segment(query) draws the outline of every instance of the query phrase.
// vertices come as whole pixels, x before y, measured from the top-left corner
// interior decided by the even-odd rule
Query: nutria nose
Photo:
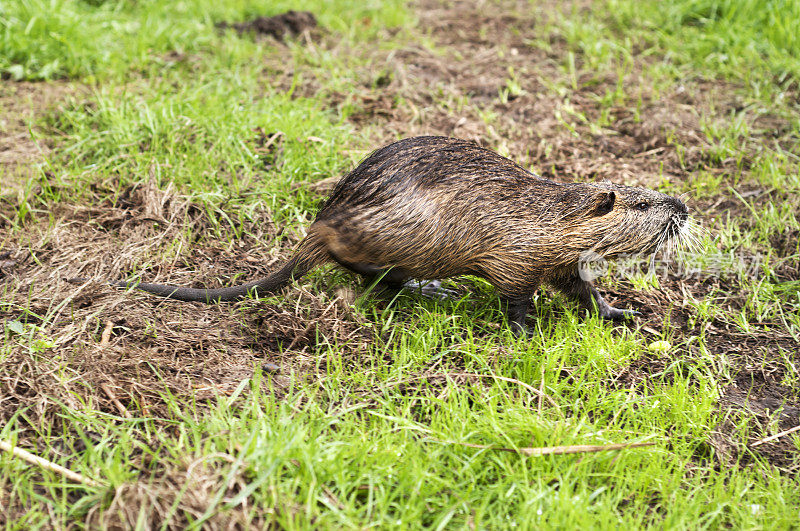
[[[674,209],[677,216],[681,221],[685,221],[688,217],[688,209],[683,201],[677,198],[670,197],[667,202],[670,206]]]

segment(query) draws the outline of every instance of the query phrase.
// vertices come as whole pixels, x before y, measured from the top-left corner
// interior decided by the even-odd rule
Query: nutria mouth
[[[664,246],[676,247],[692,240],[692,224],[683,200],[652,190],[609,183],[560,183],[538,177],[505,157],[471,142],[452,138],[428,136],[404,139],[376,150],[339,181],[290,259],[269,276],[246,284],[220,289],[197,289],[158,284],[121,281],[112,284],[123,288],[133,287],[164,297],[185,301],[217,302],[273,292],[317,266],[330,261],[366,277],[380,277],[384,283],[399,287],[411,282],[470,274],[486,278],[508,303],[508,318],[515,333],[525,331],[524,321],[533,292],[544,282],[574,298],[586,309],[596,308],[604,318],[618,319],[637,314],[631,310],[619,310],[608,305],[591,283],[581,279],[577,267],[583,253],[590,249],[608,258],[631,253],[654,253]]]

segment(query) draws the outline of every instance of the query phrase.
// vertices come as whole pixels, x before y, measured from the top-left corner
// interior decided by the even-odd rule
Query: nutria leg
[[[393,288],[400,289],[410,276],[400,268],[386,268],[364,262],[364,253],[359,252],[360,247],[352,233],[342,233],[341,228],[336,228],[326,223],[315,223],[309,233],[315,232],[323,242],[328,253],[333,260],[346,269],[370,279],[380,278],[381,283]]]
[[[642,314],[636,310],[628,309],[619,309],[614,307],[607,303],[594,286],[587,282],[585,282],[588,286],[592,297],[597,306],[599,315],[604,319],[619,320],[623,320],[630,319],[636,316],[641,316]]]
[[[530,336],[531,332],[525,324],[525,318],[529,310],[532,296],[530,294],[520,297],[506,298],[507,306],[507,318],[509,326],[516,337],[526,336]]]
[[[424,281],[414,280],[401,268],[384,268],[370,264],[357,263],[346,261],[329,251],[335,261],[346,268],[369,279],[381,278],[379,282],[392,289],[409,289],[429,298],[444,300],[457,297],[458,293],[441,286],[441,280],[428,280]]]
[[[351,271],[370,279],[380,278],[381,282],[389,287],[397,289],[401,289],[410,277],[400,268],[393,268],[389,269],[369,264],[350,262],[342,259],[335,254],[329,251],[333,259],[341,266]]]
[[[583,308],[591,311],[596,308],[601,318],[614,320],[622,320],[642,315],[638,311],[627,309],[619,309],[615,308],[606,302],[591,282],[585,281],[577,275],[571,277],[558,279],[553,285],[567,295],[574,298],[580,303]]]

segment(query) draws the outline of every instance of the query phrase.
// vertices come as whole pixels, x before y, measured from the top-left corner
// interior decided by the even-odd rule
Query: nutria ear
[[[613,209],[615,202],[616,196],[614,191],[610,191],[608,192],[602,192],[598,193],[595,199],[595,215],[600,216],[605,215]]]

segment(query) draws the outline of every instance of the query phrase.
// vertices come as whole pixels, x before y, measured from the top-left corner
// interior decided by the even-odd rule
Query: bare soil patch
[[[665,94],[654,94],[641,77],[641,69],[634,65],[622,82],[626,95],[640,100],[639,109],[628,105],[603,105],[602,100],[606,92],[616,90],[620,81],[615,74],[598,72],[578,64],[574,79],[565,70],[568,46],[556,35],[548,46],[536,45],[538,20],[545,15],[523,2],[508,2],[491,8],[470,2],[421,2],[419,11],[421,23],[440,48],[435,52],[414,46],[396,51],[386,58],[386,67],[392,73],[379,88],[359,96],[360,110],[350,117],[357,123],[381,124],[376,145],[395,137],[427,133],[450,135],[472,139],[495,148],[548,177],[563,180],[610,179],[635,184],[657,184],[661,178],[678,180],[687,178],[693,168],[710,165],[701,155],[708,144],[699,124],[698,95],[708,92],[709,86],[678,87]],[[602,113],[606,116],[607,126],[593,127]],[[678,144],[690,147],[686,152],[678,152]],[[487,124],[486,115],[497,117]]]
[[[643,312],[641,333],[652,340],[660,339],[659,331],[669,330],[676,346],[668,355],[647,354],[626,367],[615,377],[613,385],[626,388],[653,387],[653,376],[670,380],[677,370],[686,377],[698,363],[698,358],[706,351],[730,371],[730,378],[719,375],[723,383],[718,392],[721,420],[709,435],[708,443],[721,467],[747,463],[758,457],[766,460],[783,472],[795,475],[800,471],[800,455],[791,437],[781,438],[768,444],[752,448],[747,446],[779,430],[784,430],[800,424],[800,394],[794,384],[787,382],[800,362],[800,344],[777,322],[759,323],[749,333],[730,322],[713,319],[709,321],[698,320],[695,311],[687,301],[687,295],[701,301],[708,293],[727,294],[721,305],[730,312],[740,311],[747,296],[723,277],[706,276],[702,278],[686,279],[671,275],[661,281],[659,289],[643,291],[624,286],[610,292],[610,300],[636,301],[632,306]],[[744,438],[740,431],[744,417],[750,418],[750,430]]]
[[[0,198],[18,193],[28,179],[35,174],[38,164],[42,162],[49,152],[51,147],[48,141],[37,138],[36,118],[42,115],[67,96],[80,90],[77,86],[60,82],[39,83],[19,82],[5,82],[0,85],[0,184]]]

